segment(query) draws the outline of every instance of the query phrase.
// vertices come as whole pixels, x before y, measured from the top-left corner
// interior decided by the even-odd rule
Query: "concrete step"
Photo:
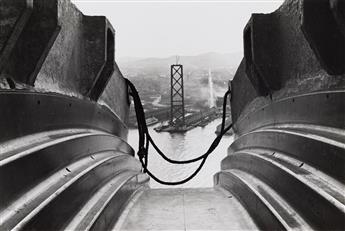
[[[79,128],[81,129],[66,129],[46,131],[12,139],[0,144],[0,151],[0,230],[20,229],[41,230],[59,230],[65,228],[88,230],[93,227],[104,228],[114,223],[121,213],[121,208],[134,193],[141,188],[146,187],[149,178],[141,172],[141,164],[128,153],[129,147],[123,140],[113,135],[97,130]],[[111,215],[112,219],[104,218]],[[57,222],[46,222],[52,220]]]
[[[272,188],[262,181],[254,176],[242,171],[233,169],[220,172],[215,177],[216,183],[230,192],[241,201],[244,206],[255,220],[260,228],[266,230],[270,229],[285,230],[310,230],[311,228],[307,222],[276,192]]]
[[[314,228],[329,228],[338,229],[344,227],[344,211],[343,196],[339,194],[339,190],[330,185],[325,184],[320,178],[314,176],[308,171],[291,164],[282,164],[281,159],[273,158],[268,158],[266,154],[259,154],[251,150],[242,150],[229,156],[222,161],[222,170],[231,170],[235,169],[243,171],[252,175],[261,180],[271,187],[299,213]]]
[[[266,130],[270,129],[279,130],[284,130],[291,131],[306,135],[311,135],[315,137],[318,137],[319,140],[330,140],[331,142],[332,143],[337,142],[339,146],[340,145],[344,146],[345,140],[344,133],[343,129],[339,129],[337,128],[318,125],[310,124],[289,123],[287,124],[277,124],[270,126],[266,126],[257,130]]]
[[[1,192],[0,205],[0,209],[2,209],[18,197],[49,177],[50,176],[82,158],[87,157],[94,160],[94,154],[106,151],[111,152],[114,157],[120,153],[126,153],[128,145],[120,139],[112,135],[99,133],[93,133],[70,135],[69,133],[62,137],[59,135],[53,136],[42,141],[42,139],[37,139],[36,146],[32,146],[24,151],[20,145],[18,149],[10,149],[11,155],[5,155],[13,158],[9,161],[0,167],[0,188]],[[22,143],[20,139],[16,139],[14,143],[25,145],[27,137],[24,137]],[[16,150],[20,153],[12,153]],[[8,160],[9,158],[4,159],[4,161]]]
[[[241,152],[258,155],[262,158],[272,162],[279,167],[283,168],[290,172],[297,178],[304,183],[320,193],[332,203],[338,206],[342,210],[344,211],[345,200],[345,196],[341,192],[345,190],[345,185],[330,176],[307,164],[284,153],[263,149],[251,149],[249,150],[242,150]]]
[[[91,228],[94,230],[100,230],[101,227],[107,227],[112,224],[116,222],[116,218],[120,215],[122,211],[121,207],[126,203],[128,198],[130,198],[131,194],[123,194],[123,190],[131,191],[135,191],[137,188],[130,185],[131,181],[135,181],[138,174],[138,171],[130,171],[126,170],[119,173],[113,178],[106,183],[92,195],[78,212],[68,224],[63,228],[66,230],[90,230]],[[108,222],[110,224],[103,224]],[[102,220],[100,218],[103,216]]]
[[[2,206],[7,206],[1,211],[2,223],[3,227],[8,228],[20,227],[37,213],[46,205],[56,197],[63,191],[81,177],[99,165],[115,157],[114,154],[109,152],[107,153],[101,153],[94,155],[94,159],[87,157],[82,158],[75,162],[58,171],[41,182],[25,193],[21,195],[8,205],[2,204]]]
[[[86,100],[80,100],[74,97],[70,97],[59,94],[51,94],[37,91],[21,90],[4,90],[0,92],[0,107],[7,109],[2,111],[1,115],[0,126],[3,129],[0,137],[0,143],[8,142],[15,139],[42,132],[46,132],[54,130],[84,128],[92,129],[105,132],[120,137],[125,137],[127,132],[126,127],[122,121],[108,109],[105,107]],[[80,116],[80,112],[83,112],[83,116]]]
[[[86,136],[99,135],[105,133],[88,129],[61,129],[59,130],[55,130],[33,134],[17,138],[0,144],[0,166],[3,166],[11,162],[23,157],[34,153],[45,148],[65,142],[71,140]]]
[[[277,219],[285,229],[303,229],[344,230],[345,226],[345,159],[344,104],[344,90],[308,93],[304,95],[290,97],[279,100],[274,99],[265,106],[247,109],[235,123],[234,128],[238,135],[228,150],[228,156],[222,161],[221,172],[215,176],[215,183],[226,187],[242,200],[242,204],[258,219],[257,223],[261,222],[264,229],[270,229],[270,223],[275,224]],[[289,226],[289,221],[297,218],[297,227]],[[279,213],[280,207],[284,208],[283,215]],[[265,191],[260,191],[263,187]],[[239,106],[235,104],[231,106]]]
[[[124,213],[124,217],[115,226],[116,230],[255,230],[258,228],[256,224],[236,198],[228,193],[224,193],[224,191],[213,188],[198,188],[176,189],[171,188],[169,189],[151,189],[147,190],[139,196],[134,199]]]
[[[141,167],[139,163],[128,155],[119,153],[117,155],[112,152],[95,153],[91,159],[89,156],[78,160],[69,165],[64,167],[17,198],[0,212],[2,218],[0,226],[7,230],[11,229],[52,230],[62,229],[65,226],[72,225],[83,226],[83,231],[95,224],[98,218],[102,217],[106,207],[112,202],[116,201],[117,207],[111,206],[112,213],[121,214],[121,207],[131,195],[141,185],[145,185],[148,180],[147,175],[139,176]],[[60,221],[47,224],[47,220]],[[73,218],[73,222],[69,224],[70,218]],[[114,222],[116,217],[108,221]]]
[[[326,136],[322,136],[319,134],[314,134],[298,131],[291,131],[283,129],[261,129],[244,135],[240,137],[230,146],[229,155],[243,149],[264,149],[279,152],[305,163],[341,182],[341,183],[345,184],[345,171],[344,167],[345,161],[345,145],[337,139],[331,139],[331,135]]]

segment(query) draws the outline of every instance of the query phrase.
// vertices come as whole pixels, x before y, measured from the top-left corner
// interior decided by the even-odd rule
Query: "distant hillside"
[[[206,53],[195,56],[180,56],[179,63],[184,65],[185,70],[189,71],[200,70],[204,70],[209,68],[213,69],[225,69],[229,71],[234,72],[238,66],[243,56],[243,54],[239,52],[237,53],[232,53],[224,54],[213,52],[209,52],[211,53]],[[125,72],[134,72],[141,71],[160,74],[164,74],[168,72],[170,65],[176,62],[176,56],[171,56],[166,58],[150,58],[140,59],[136,58],[128,57],[121,58],[117,61],[119,65],[121,70]]]

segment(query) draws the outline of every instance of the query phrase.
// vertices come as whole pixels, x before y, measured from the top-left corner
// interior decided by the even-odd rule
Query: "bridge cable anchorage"
[[[132,96],[137,119],[139,138],[139,146],[137,154],[144,170],[144,173],[146,173],[153,179],[157,182],[164,185],[178,185],[183,184],[189,181],[195,177],[199,172],[202,168],[206,161],[208,157],[216,148],[219,144],[223,136],[232,128],[232,124],[225,128],[226,113],[227,97],[232,94],[230,89],[225,93],[223,101],[223,110],[221,128],[220,132],[214,140],[207,151],[207,152],[200,156],[192,159],[179,161],[171,159],[164,154],[158,147],[153,140],[148,131],[147,125],[146,123],[144,110],[140,99],[139,94],[134,85],[127,78],[125,80],[130,90],[130,95]],[[200,164],[196,170],[188,177],[180,181],[170,182],[161,180],[148,170],[148,150],[150,143],[161,157],[168,162],[174,164],[187,164],[196,162],[202,160]]]

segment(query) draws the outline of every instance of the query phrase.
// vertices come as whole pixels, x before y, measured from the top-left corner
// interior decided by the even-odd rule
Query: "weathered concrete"
[[[343,0],[304,0],[302,7],[302,17],[301,28],[305,36],[318,59],[323,68],[330,74],[337,75],[345,74],[345,4]]]
[[[128,132],[126,124],[129,105],[127,87],[114,58],[114,30],[105,17],[99,16],[85,16],[68,0],[0,0],[0,109],[0,127],[1,131],[0,142],[0,230],[106,230],[116,222],[128,200],[137,192],[147,187],[149,177],[141,171],[141,163],[133,157],[135,151],[125,142]]]
[[[127,90],[127,86],[117,65],[118,64],[114,64],[114,72],[102,94],[100,97],[99,103],[102,104],[106,105],[126,124],[128,124],[129,118],[128,113],[129,115],[129,98]]]
[[[57,1],[53,0],[39,0],[31,1],[27,0],[25,9],[22,11],[20,16],[13,27],[11,36],[7,39],[6,44],[3,50],[2,58],[0,64],[0,72],[5,75],[10,76],[20,82],[33,85],[37,74],[39,71],[45,58],[51,47],[60,29],[57,17]],[[13,3],[12,7],[16,5]]]
[[[2,88],[27,89],[34,91],[53,92],[76,97],[83,99],[88,98],[96,102],[102,96],[102,103],[107,105],[123,121],[127,120],[128,106],[127,89],[121,73],[115,62],[115,46],[114,29],[104,16],[85,16],[68,0],[10,0],[0,0],[0,27],[1,31],[0,40],[0,78],[8,80],[1,80]],[[8,81],[13,82],[13,87],[9,86]]]
[[[342,24],[333,19],[334,23],[328,26],[328,21],[319,26],[313,18],[327,19],[333,17],[329,8],[324,15],[321,9],[319,14],[305,7],[314,7],[314,1],[302,0],[287,0],[278,10],[270,14],[253,14],[244,31],[244,59],[237,72],[232,83],[233,94],[232,113],[234,122],[253,111],[276,100],[295,95],[324,90],[333,90],[345,88],[345,74],[342,70],[344,66],[343,58],[344,52],[342,45],[345,41],[345,36],[341,34]],[[344,10],[344,4],[339,4],[337,10],[333,10],[336,15]],[[329,30],[331,25],[335,28],[331,29],[338,32],[335,39]],[[329,0],[319,0],[323,6]],[[334,48],[338,52],[331,52]],[[337,19],[342,16],[333,16]]]
[[[231,82],[231,91],[232,89],[231,98],[231,111],[232,121],[235,122],[239,117],[242,111],[246,106],[247,104],[258,96],[258,94],[253,85],[250,81],[245,71],[246,66],[245,62],[245,58],[241,62],[240,66],[238,68],[234,78]]]
[[[343,0],[286,0],[278,10],[270,14],[253,14],[244,32],[244,58],[231,84],[232,90],[231,108],[236,138],[228,150],[228,156],[221,162],[221,171],[214,176],[215,183],[232,193],[241,203],[253,218],[259,229],[266,230],[345,230],[345,200],[344,196],[345,170],[345,118],[345,48],[344,20],[345,5]]]
[[[26,0],[15,0],[17,1],[9,0],[1,0],[0,3],[0,32],[1,30],[0,37],[0,51],[2,52],[8,40],[13,32],[15,24],[19,22],[20,18],[23,14],[27,5]],[[22,19],[25,21],[25,17]],[[0,57],[3,58],[2,54]]]
[[[328,230],[345,230],[345,198],[343,194],[345,178],[345,120],[345,90],[332,91],[317,92],[299,96],[295,96],[276,101],[249,114],[236,122],[236,126],[239,135],[228,149],[228,155],[221,163],[221,172],[216,175],[215,184],[220,185],[228,190],[241,201],[261,229],[266,230],[270,229],[305,230],[315,229]]]
[[[113,29],[105,17],[99,16],[85,16],[71,3],[68,0],[58,1],[58,19],[61,30],[54,43],[37,77],[35,84],[38,88],[53,89],[62,93],[66,92],[78,96],[89,96],[97,82],[99,78],[106,78],[107,80],[112,76],[112,71],[105,76],[101,76],[104,68],[112,67],[114,60],[114,33]],[[98,86],[103,90],[106,85],[107,81],[102,86]],[[110,63],[106,63],[109,58]],[[93,99],[98,99],[98,96]]]
[[[124,222],[115,227],[121,230],[253,230],[257,228],[253,221],[237,200],[231,194],[211,188],[204,188],[202,189],[156,189],[146,190],[135,202],[133,207],[129,208],[128,215],[123,221]]]

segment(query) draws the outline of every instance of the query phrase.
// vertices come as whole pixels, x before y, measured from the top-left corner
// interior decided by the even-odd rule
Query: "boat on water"
[[[146,119],[146,124],[149,126],[153,125],[158,123],[160,121],[158,119],[154,117],[151,117]]]
[[[154,128],[155,131],[158,132],[165,132],[178,133],[182,133],[186,132],[196,126],[185,126],[187,125],[181,126],[174,126],[169,123],[167,124],[161,124],[161,125]]]
[[[114,59],[114,30],[107,18],[83,15],[69,0],[17,1],[1,0],[0,13],[0,109],[0,230],[265,230],[345,230],[345,199],[344,195],[345,175],[345,60],[344,5],[342,0],[286,0],[279,9],[269,14],[253,14],[244,30],[244,57],[230,85],[232,90],[230,103],[235,141],[229,145],[228,153],[219,164],[220,170],[214,177],[214,188],[182,188],[150,189],[149,184],[150,178],[144,171],[131,146],[126,142],[128,130],[127,123],[129,106],[128,87]]]
[[[160,125],[154,128],[154,129],[156,132],[160,132],[164,130],[163,129],[170,127],[168,126],[170,125],[161,123]]]
[[[151,118],[146,118],[145,121],[146,121],[146,125],[149,126],[159,123],[159,120],[158,119],[154,117],[149,117]],[[133,127],[137,128],[138,126],[137,121],[135,121]]]

